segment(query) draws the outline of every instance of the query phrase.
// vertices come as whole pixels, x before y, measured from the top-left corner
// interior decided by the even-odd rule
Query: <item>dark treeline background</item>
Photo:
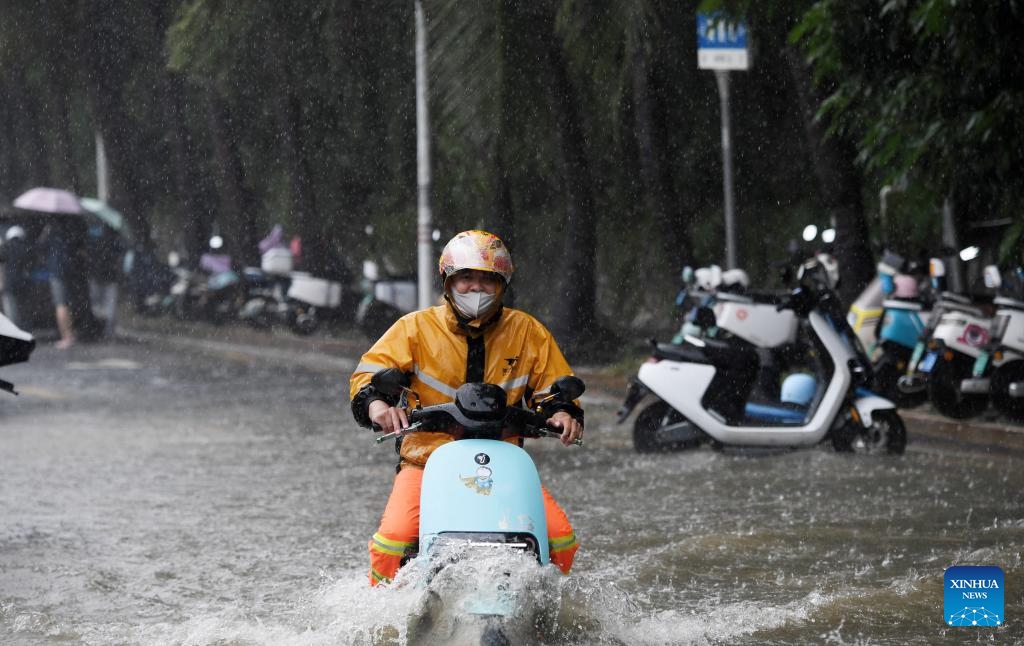
[[[960,244],[979,243],[1006,261],[1019,253],[1024,145],[1024,66],[1016,36],[1022,32],[1021,2],[835,0],[784,2],[708,2],[668,0],[423,0],[429,35],[434,220],[443,241],[462,228],[485,227],[507,238],[517,264],[515,303],[544,318],[573,355],[608,344],[613,335],[668,328],[681,267],[724,262],[720,112],[714,74],[697,68],[695,13],[720,7],[746,15],[751,31],[752,69],[731,74],[739,259],[758,287],[776,287],[775,269],[806,224],[836,228],[835,254],[841,263],[843,296],[850,300],[873,274],[876,253],[886,244],[911,257],[940,245],[942,206],[952,210]],[[302,238],[309,272],[359,275],[362,259],[371,258],[402,274],[415,270],[416,178],[414,12],[413,2],[168,0],[42,0],[0,3],[0,200],[5,205],[27,188],[48,184],[95,196],[97,136],[103,139],[110,172],[109,202],[127,216],[135,232],[194,261],[216,230],[241,262],[258,263],[256,242],[277,222]],[[878,196],[889,185],[884,210]]]

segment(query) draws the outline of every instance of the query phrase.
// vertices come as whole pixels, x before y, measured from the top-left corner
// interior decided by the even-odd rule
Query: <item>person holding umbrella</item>
[[[97,322],[90,309],[84,244],[86,233],[86,222],[83,216],[84,211],[76,195],[66,190],[48,187],[37,187],[27,191],[14,200],[13,207],[43,214],[46,224],[37,242],[38,247],[44,256],[49,274],[51,297],[55,310],[56,323],[60,337],[56,345],[60,349],[70,348],[77,342],[79,330],[90,339],[96,332]]]

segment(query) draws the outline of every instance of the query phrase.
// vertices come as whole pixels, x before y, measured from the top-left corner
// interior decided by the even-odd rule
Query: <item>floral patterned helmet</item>
[[[514,270],[510,254],[501,239],[493,234],[478,230],[469,230],[457,234],[447,244],[441,254],[439,261],[439,272],[445,281],[455,273],[462,270],[471,269],[496,273],[502,277],[507,285],[510,281]]]

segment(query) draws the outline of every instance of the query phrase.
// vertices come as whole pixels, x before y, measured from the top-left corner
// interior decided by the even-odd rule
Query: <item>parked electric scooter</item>
[[[507,567],[525,555],[542,566],[550,563],[545,510],[540,479],[530,455],[517,445],[502,440],[506,437],[559,437],[562,431],[545,425],[553,411],[578,398],[586,387],[577,377],[562,377],[555,382],[549,394],[534,401],[529,408],[507,406],[505,390],[495,384],[467,383],[456,390],[455,401],[421,408],[418,395],[408,388],[409,377],[395,368],[376,372],[371,382],[378,391],[400,398],[398,406],[408,409],[409,427],[377,438],[377,443],[412,432],[443,430],[456,433],[456,440],[433,450],[424,469],[420,499],[419,550],[402,568],[422,574],[416,584],[425,586],[427,593],[451,590],[443,585],[444,573],[469,567],[472,561],[498,556],[499,570],[462,581],[456,598],[440,598],[441,604],[458,604],[462,615],[480,618],[481,644],[511,644],[505,631],[511,624],[525,619],[528,628],[534,624],[522,614],[531,609]]]
[[[993,404],[999,412],[1016,421],[1024,420],[1024,267],[1019,267],[1004,278],[995,265],[984,268],[985,285],[998,291],[993,303],[998,308],[991,326],[989,342],[974,362],[971,378],[963,380],[961,388],[964,392],[990,396]]]
[[[286,245],[283,226],[275,224],[270,233],[257,244],[260,255],[260,267],[245,267],[242,274],[245,287],[245,300],[238,314],[240,319],[257,328],[268,328],[275,324],[289,326],[293,325],[295,318],[293,309],[288,302],[286,295],[290,282],[290,274],[294,268],[294,254],[290,247]]]
[[[710,442],[713,447],[768,447],[787,448],[810,447],[829,439],[837,451],[903,453],[907,439],[905,428],[893,403],[864,389],[871,379],[871,366],[861,345],[847,323],[838,297],[833,290],[823,265],[815,258],[801,265],[799,285],[778,308],[791,310],[801,321],[818,363],[812,367],[814,390],[806,406],[794,406],[780,400],[776,405],[752,404],[748,399],[757,370],[757,356],[751,343],[739,339],[721,340],[691,337],[682,345],[652,343],[653,354],[631,382],[618,416],[621,423],[647,394],[658,398],[639,413],[634,426],[634,447],[639,451],[686,448]],[[808,377],[793,376],[806,382]]]
[[[878,319],[874,339],[867,347],[867,355],[871,358],[874,375],[873,386],[876,392],[902,406],[913,406],[923,403],[927,395],[923,392],[911,394],[902,392],[897,385],[899,378],[905,373],[914,349],[926,325],[922,318],[923,302],[920,296],[917,278],[906,272],[905,259],[888,251],[877,265],[879,283],[885,298],[882,302],[882,316]]]
[[[912,394],[926,390],[928,398],[937,411],[952,418],[966,418],[978,415],[988,407],[988,393],[964,392],[961,387],[963,380],[971,376],[974,363],[988,343],[992,317],[968,297],[945,291],[945,265],[940,259],[932,258],[929,271],[932,283],[939,296],[933,306],[931,314],[907,365],[907,373],[898,380],[898,387],[903,393]]]
[[[215,324],[221,324],[236,318],[245,300],[245,291],[241,276],[233,269],[231,256],[222,252],[223,240],[218,236],[211,237],[209,250],[201,255],[198,270],[194,271],[179,266],[174,268],[178,278],[171,288],[173,299],[173,310],[176,317],[182,320],[202,320]]]
[[[361,282],[363,295],[356,311],[355,320],[359,328],[370,338],[378,338],[401,316],[416,309],[417,287],[415,280],[411,278],[395,277],[382,275],[380,268],[376,262],[367,259],[363,264],[363,278]]]
[[[17,327],[4,315],[0,313],[0,366],[10,365],[27,361],[35,347],[36,343],[32,335]],[[15,395],[18,395],[13,383],[0,379],[0,389]]]

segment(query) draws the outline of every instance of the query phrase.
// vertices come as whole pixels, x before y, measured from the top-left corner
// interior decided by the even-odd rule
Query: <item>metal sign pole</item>
[[[429,125],[427,105],[427,58],[425,21],[421,2],[417,0],[415,4],[416,47],[416,104],[418,203],[417,227],[418,273],[418,309],[424,309],[430,306],[432,301],[432,286],[433,275],[431,268],[434,261],[431,236],[432,218],[430,201],[431,175],[429,137]]]
[[[107,158],[106,157],[104,142],[102,134],[99,130],[95,130],[95,151],[96,163],[97,185],[97,198],[104,202],[109,202]]]
[[[698,68],[714,70],[720,99],[723,172],[726,266],[731,269],[737,266],[737,250],[734,195],[734,179],[731,122],[730,89],[729,70],[748,70],[750,63],[747,46],[748,29],[743,19],[732,19],[717,13],[697,13]]]
[[[734,206],[734,185],[730,106],[729,79],[729,72],[725,70],[715,70],[715,74],[720,98],[722,148],[723,158],[723,174],[726,257],[726,264],[728,269],[737,268],[736,253],[736,232]]]

